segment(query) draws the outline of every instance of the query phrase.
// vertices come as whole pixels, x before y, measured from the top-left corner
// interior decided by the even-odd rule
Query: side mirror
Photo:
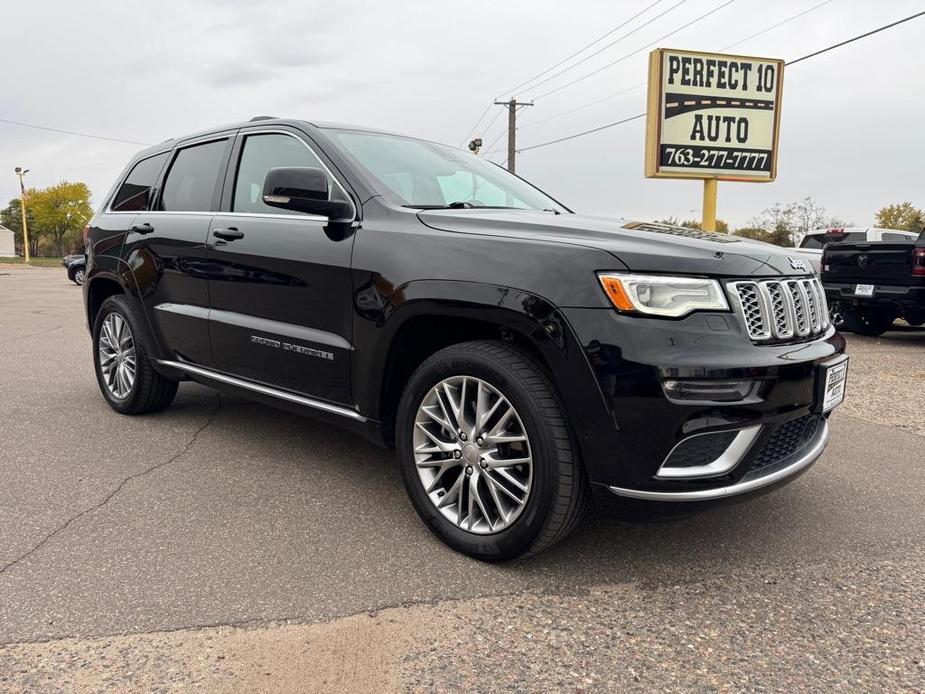
[[[281,167],[269,169],[265,179],[262,200],[269,206],[328,217],[332,220],[343,220],[350,214],[351,206],[347,201],[331,200],[328,175],[322,169],[310,167]]]

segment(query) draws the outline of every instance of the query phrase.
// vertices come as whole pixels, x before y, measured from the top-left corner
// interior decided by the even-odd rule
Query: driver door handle
[[[214,237],[226,240],[234,240],[244,238],[244,233],[240,231],[235,227],[230,227],[223,229],[215,229],[212,233]]]
[[[154,227],[149,223],[144,223],[139,225],[131,225],[130,231],[135,233],[142,234],[146,234],[154,232]]]

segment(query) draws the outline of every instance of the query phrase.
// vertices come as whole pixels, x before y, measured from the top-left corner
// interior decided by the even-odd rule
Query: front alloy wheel
[[[442,380],[430,389],[418,408],[413,439],[415,461],[420,482],[434,507],[450,522],[472,533],[485,534],[496,533],[510,526],[523,511],[531,491],[533,471],[530,443],[522,419],[506,397],[484,379],[468,376],[456,376]]]
[[[118,313],[112,312],[104,318],[98,344],[99,364],[105,385],[113,397],[122,401],[130,394],[135,381],[136,367],[137,363],[134,339],[127,321]]]
[[[539,552],[565,536],[577,525],[587,504],[589,488],[557,391],[546,368],[524,349],[509,343],[485,340],[454,344],[431,354],[414,372],[405,386],[396,416],[396,442],[402,479],[417,513],[432,532],[453,549],[482,560],[501,561]]]

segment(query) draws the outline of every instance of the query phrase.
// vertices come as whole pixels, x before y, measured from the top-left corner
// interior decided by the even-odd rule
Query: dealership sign
[[[776,176],[781,93],[784,63],[780,60],[657,48],[650,54],[646,154],[646,177],[695,178],[746,181],[773,181]]]

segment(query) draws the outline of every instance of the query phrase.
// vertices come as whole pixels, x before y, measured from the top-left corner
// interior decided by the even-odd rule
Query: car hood
[[[536,240],[598,249],[610,253],[631,271],[729,276],[773,276],[802,274],[799,266],[801,261],[808,273],[811,265],[793,249],[786,249],[762,242],[721,234],[717,234],[668,225],[574,214],[557,214],[531,210],[466,209],[462,210],[428,210],[417,213],[422,222],[432,228],[453,232]],[[616,266],[612,268],[601,267],[596,270],[623,269]]]

